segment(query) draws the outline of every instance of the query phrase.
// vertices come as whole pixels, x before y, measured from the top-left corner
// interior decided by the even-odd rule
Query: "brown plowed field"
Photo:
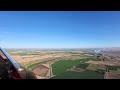
[[[13,58],[20,63],[33,61],[40,60],[49,59],[54,57],[54,58],[67,56],[71,56],[71,54],[65,54],[67,55],[63,54],[51,54],[51,55],[37,56],[24,56],[12,55]]]

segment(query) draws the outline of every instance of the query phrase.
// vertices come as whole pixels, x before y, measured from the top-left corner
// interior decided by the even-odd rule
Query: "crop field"
[[[50,66],[51,73],[52,73],[50,77],[48,78],[57,79],[103,79],[107,69],[113,74],[119,74],[120,76],[120,61],[118,60],[114,60],[107,59],[104,61],[103,61],[95,56],[91,54],[87,53],[88,54],[81,52],[65,52],[43,51],[36,51],[38,50],[32,51],[28,51],[25,50],[21,51],[15,51],[9,52],[12,57],[26,68],[32,71],[33,71],[33,68],[35,68],[40,65],[45,64],[49,64]],[[41,69],[40,73],[45,73],[43,69]]]
[[[77,66],[75,67],[80,68],[86,69],[87,68],[89,64],[85,63],[81,63]]]
[[[89,64],[87,68],[89,70],[97,71],[99,69],[106,70],[106,66],[102,65]]]
[[[10,55],[14,55],[21,56],[27,56],[34,55],[32,56],[37,55],[41,55],[41,56],[46,54],[42,53],[19,53],[15,52],[17,53],[13,52],[15,53],[10,53]]]
[[[93,71],[89,71],[79,72],[78,72],[69,71],[65,72],[61,74],[51,78],[52,79],[104,79],[104,75]]]
[[[80,58],[77,60],[62,60],[58,61],[53,64],[52,65],[53,74],[56,75],[60,74],[64,72],[68,69],[72,68],[74,66],[80,67],[84,69],[88,67],[86,66],[90,65],[84,62],[91,60],[92,59],[94,60],[95,58],[91,58],[87,57],[84,59],[85,58]]]
[[[104,78],[104,74],[98,73],[100,72],[96,72],[93,70],[94,71],[90,70],[87,70],[87,67],[90,65],[88,63],[84,63],[90,60],[91,60],[95,61],[94,60],[98,61],[100,60],[93,57],[87,57],[85,58],[80,58],[77,60],[62,60],[58,61],[53,64],[52,65],[53,75],[54,75],[56,76],[51,78],[54,79],[56,78],[61,79],[103,79]],[[86,69],[86,71],[82,72],[66,71],[69,69],[73,68],[74,67],[79,68]],[[99,68],[101,68],[100,65]],[[103,66],[102,68],[104,68]],[[95,68],[96,70],[96,67]]]
[[[52,65],[53,74],[56,75],[63,73],[68,69],[73,68],[71,67],[75,66],[79,65],[80,61],[81,60],[73,60],[75,61],[69,60],[61,60],[57,62],[56,62],[53,64]]]
[[[120,68],[120,66],[108,66],[106,67],[110,70],[116,70]]]

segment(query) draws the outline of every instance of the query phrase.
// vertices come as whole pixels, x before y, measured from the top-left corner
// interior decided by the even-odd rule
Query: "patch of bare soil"
[[[120,79],[120,75],[116,75],[109,72],[106,72],[104,78],[107,79]]]
[[[65,54],[51,54],[51,55],[37,56],[23,56],[13,55],[12,57],[17,61],[20,63],[27,62],[40,60],[49,59],[54,57],[54,58],[66,56],[71,56],[69,54],[63,55]]]
[[[38,65],[31,70],[38,76],[45,77],[51,77],[51,71],[50,64],[40,64],[42,65]]]
[[[72,68],[68,70],[71,71],[80,72],[87,71],[85,69],[79,68]]]
[[[46,77],[44,77],[36,75],[37,79],[49,79]]]
[[[40,60],[52,57],[51,55],[47,55],[43,56],[39,56],[31,57],[32,56],[28,57],[17,56],[13,56],[13,58],[19,62],[28,62],[33,61]]]
[[[120,61],[89,61],[85,63],[94,64],[104,65],[115,66],[120,66]]]

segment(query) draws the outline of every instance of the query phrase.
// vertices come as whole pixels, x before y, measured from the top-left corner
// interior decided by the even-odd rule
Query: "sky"
[[[120,11],[0,11],[0,46],[4,48],[86,48],[105,47],[119,47],[120,45]]]

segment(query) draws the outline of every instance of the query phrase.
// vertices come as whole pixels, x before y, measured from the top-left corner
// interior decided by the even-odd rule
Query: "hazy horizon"
[[[100,48],[120,48],[120,47],[94,47],[88,48],[90,47],[86,48],[88,47],[84,48],[4,48],[7,49],[87,49]]]
[[[116,47],[120,47],[120,12],[118,11],[68,11],[4,11],[0,11],[0,46],[3,48],[93,48]]]

